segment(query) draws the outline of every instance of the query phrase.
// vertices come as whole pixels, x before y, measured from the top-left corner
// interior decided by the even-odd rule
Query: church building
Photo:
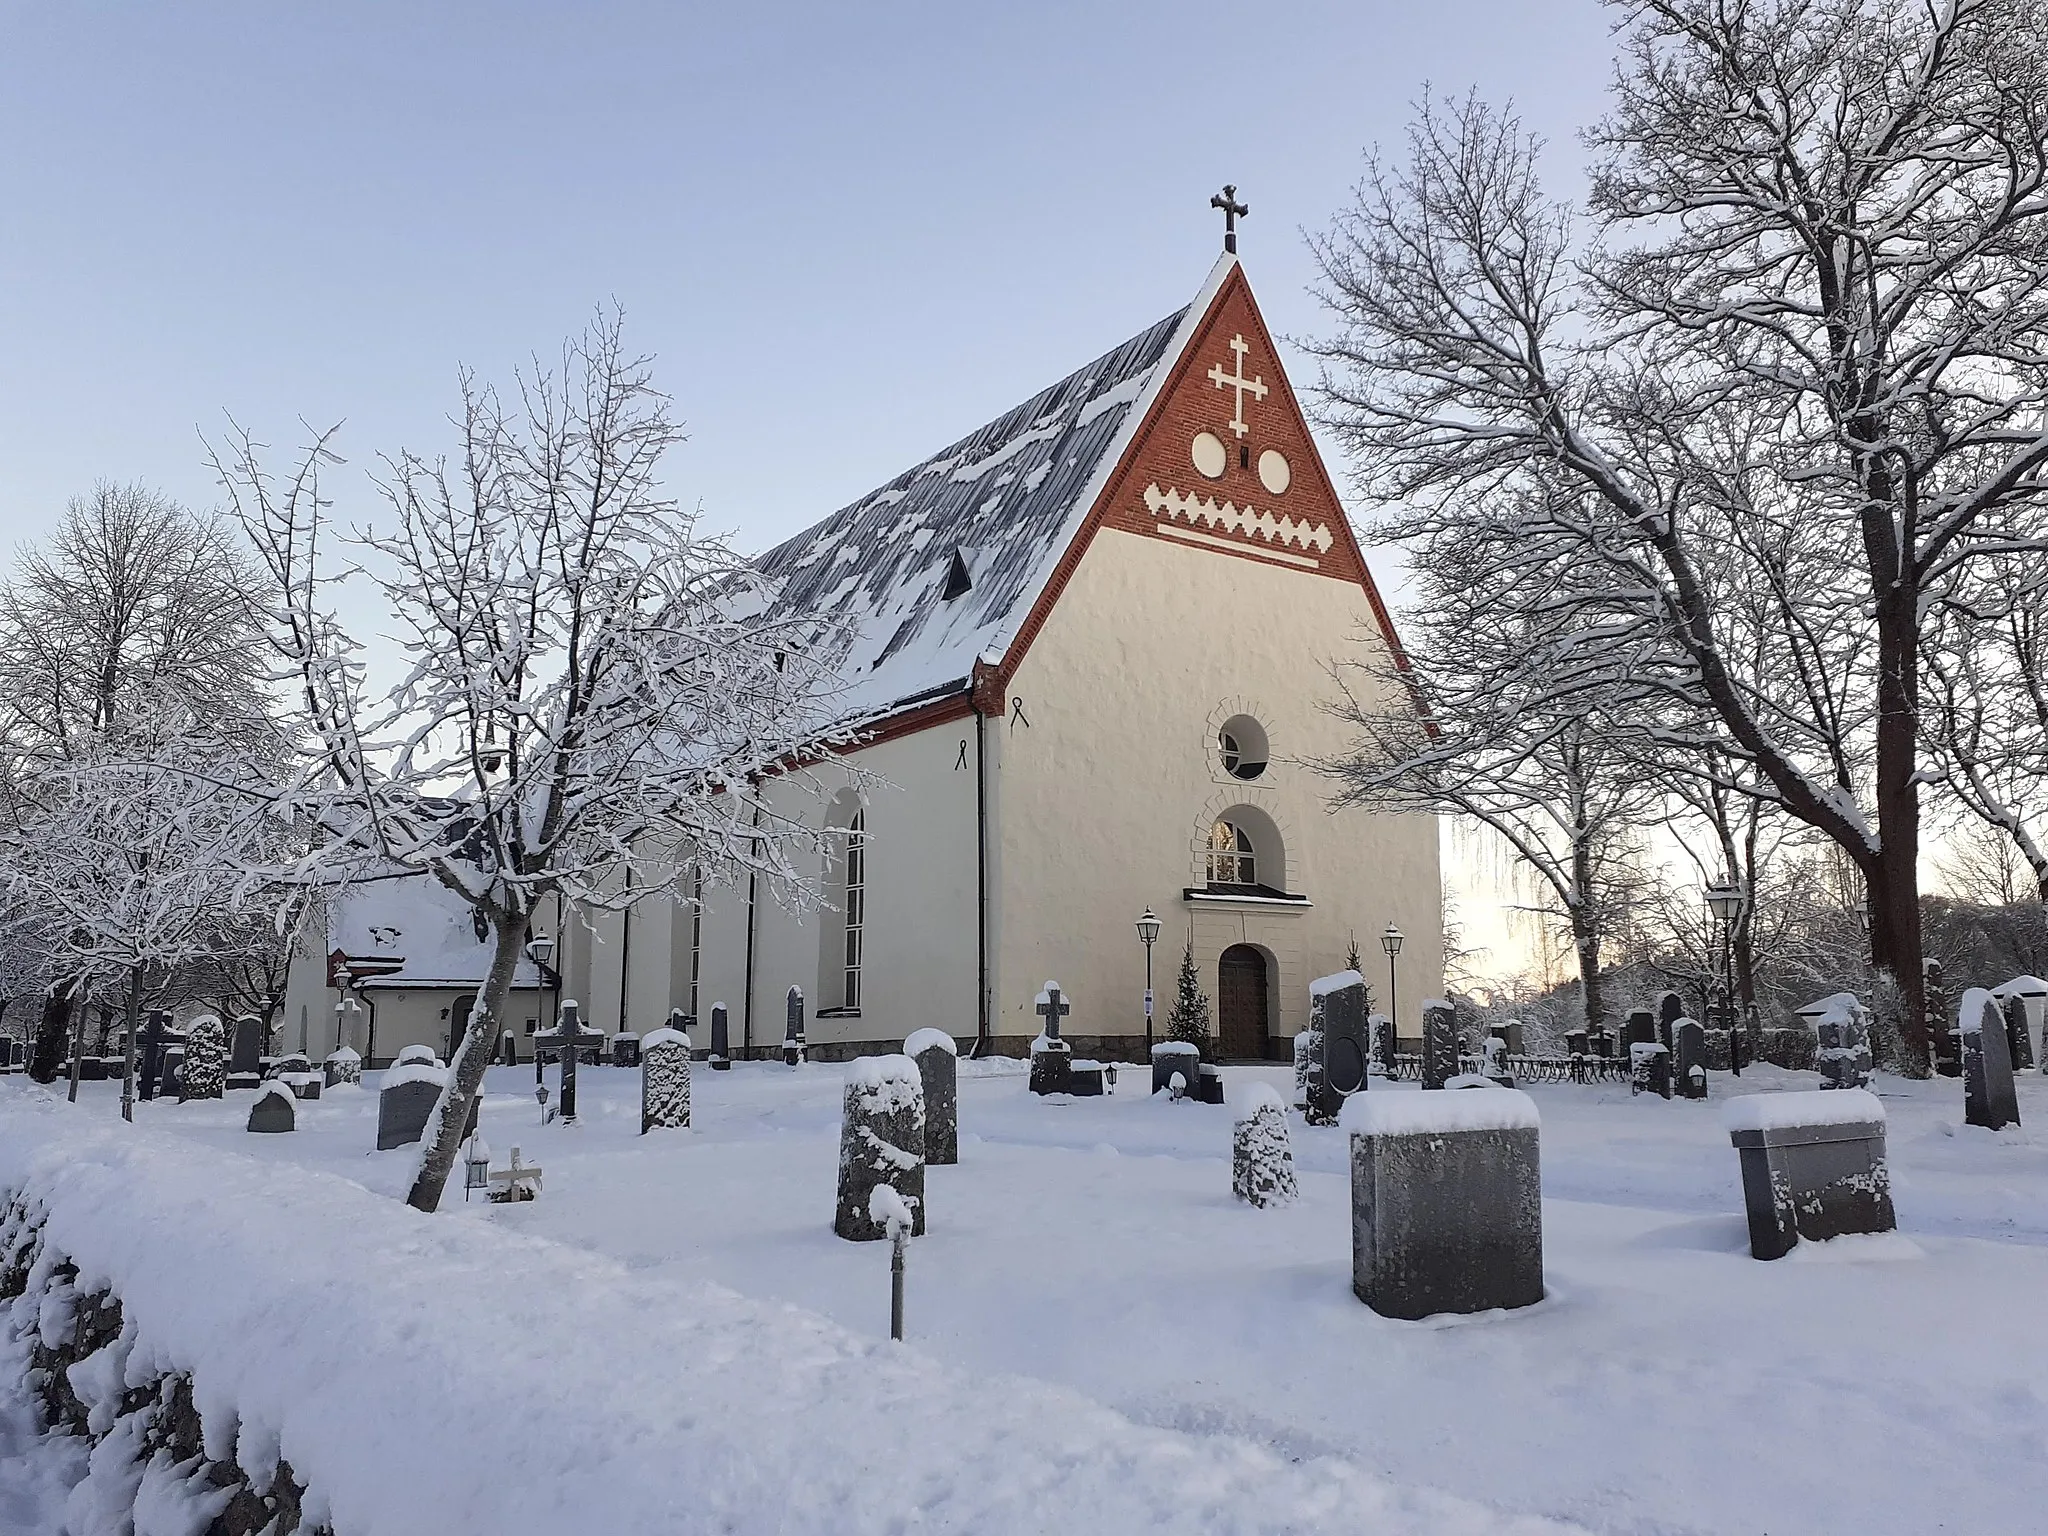
[[[857,636],[846,665],[846,710],[872,724],[848,757],[866,771],[864,786],[836,762],[776,786],[776,807],[832,830],[822,909],[793,912],[764,887],[705,888],[697,905],[649,900],[626,916],[549,913],[561,994],[578,999],[588,1026],[645,1033],[677,1010],[696,1019],[701,1050],[714,1003],[726,1004],[734,1056],[779,1054],[790,987],[803,990],[811,1054],[831,1058],[896,1048],[912,1030],[934,1026],[983,1051],[1020,1055],[1041,1028],[1034,1001],[1052,980],[1070,1003],[1062,1031],[1083,1054],[1136,1057],[1144,1045],[1148,953],[1135,922],[1158,917],[1150,965],[1160,1039],[1184,950],[1199,969],[1220,1057],[1285,1059],[1307,1013],[1309,981],[1342,968],[1355,941],[1380,1011],[1389,1004],[1385,929],[1402,931],[1393,1000],[1403,1035],[1417,1034],[1420,1003],[1442,992],[1442,915],[1437,826],[1432,817],[1329,810],[1333,785],[1312,766],[1344,748],[1347,729],[1327,709],[1343,687],[1375,691],[1398,642],[1236,254],[1226,250],[1191,303],[761,557],[780,604],[844,615]],[[394,1020],[378,1056],[405,1044]],[[340,994],[325,992],[306,1011],[331,1011]]]

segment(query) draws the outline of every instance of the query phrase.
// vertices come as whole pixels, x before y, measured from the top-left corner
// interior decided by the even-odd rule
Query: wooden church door
[[[1219,1052],[1225,1059],[1263,1058],[1266,1054],[1268,990],[1267,964],[1262,953],[1249,945],[1231,945],[1220,957],[1218,998]]]

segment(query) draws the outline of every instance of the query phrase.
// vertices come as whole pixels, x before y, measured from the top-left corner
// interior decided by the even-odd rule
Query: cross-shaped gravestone
[[[139,1080],[140,1097],[145,1100],[154,1100],[162,1071],[165,1047],[177,1038],[169,1028],[169,1015],[159,1011],[151,1011],[139,1038],[141,1053]]]
[[[542,1037],[551,1045],[558,1045],[561,1068],[560,1105],[559,1117],[566,1123],[574,1122],[576,1115],[576,1066],[580,1049],[601,1044],[603,1039],[601,1032],[583,1028],[578,1005],[574,1000],[565,1000],[561,1004],[558,1027],[551,1033],[552,1038]]]
[[[1041,995],[1041,1000],[1036,1004],[1035,1011],[1044,1021],[1043,1032],[1048,1040],[1060,1040],[1060,1020],[1072,1011],[1057,984],[1049,981]]]
[[[1228,425],[1236,436],[1242,440],[1248,430],[1248,424],[1244,418],[1244,397],[1248,393],[1261,402],[1269,390],[1261,376],[1245,378],[1243,364],[1249,348],[1241,334],[1233,335],[1229,345],[1234,355],[1234,373],[1226,375],[1220,364],[1213,365],[1207,375],[1219,389],[1232,389],[1234,393],[1234,414]]]
[[[1235,227],[1237,218],[1249,215],[1249,206],[1237,202],[1235,186],[1226,184],[1220,194],[1212,196],[1209,206],[1223,211],[1226,221],[1224,249],[1227,253],[1235,254],[1237,250]]]

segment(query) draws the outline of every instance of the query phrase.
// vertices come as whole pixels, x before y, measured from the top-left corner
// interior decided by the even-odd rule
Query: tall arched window
[[[1219,819],[1213,824],[1209,841],[1207,878],[1210,885],[1251,886],[1258,884],[1255,849],[1250,837],[1242,827],[1228,819]]]
[[[856,811],[848,825],[844,867],[845,873],[843,900],[843,972],[842,1007],[851,1010],[860,1008],[864,932],[865,884],[864,811]]]

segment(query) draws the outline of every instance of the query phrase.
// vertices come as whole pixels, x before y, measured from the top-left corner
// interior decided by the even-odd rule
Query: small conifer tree
[[[1185,948],[1178,976],[1176,996],[1169,1014],[1168,1031],[1170,1039],[1194,1044],[1203,1060],[1212,1055],[1208,999],[1200,989],[1199,978],[1190,947]]]

